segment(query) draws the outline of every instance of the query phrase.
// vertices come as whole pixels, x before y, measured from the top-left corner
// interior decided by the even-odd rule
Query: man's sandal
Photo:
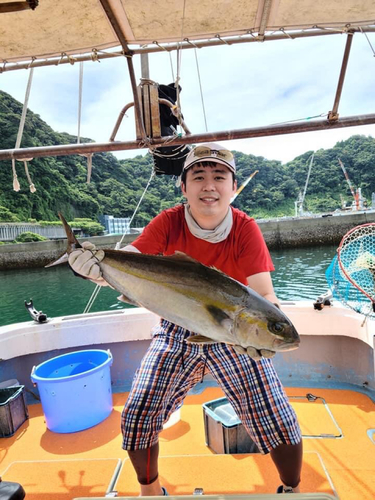
[[[277,489],[276,493],[280,494],[285,493],[294,493],[293,490],[293,488],[289,486],[280,485]]]

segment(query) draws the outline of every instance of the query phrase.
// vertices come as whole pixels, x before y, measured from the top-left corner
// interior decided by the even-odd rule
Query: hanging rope
[[[208,129],[206,115],[204,101],[202,88],[200,74],[198,59],[197,53],[197,49],[195,47],[194,50],[196,62],[197,72],[198,76],[200,91],[202,106],[205,124],[206,132],[208,132]]]
[[[359,28],[363,35],[364,34],[366,38],[373,53],[374,58],[375,56],[375,51],[366,32],[363,31],[361,27],[359,27]]]
[[[175,83],[176,91],[176,100],[178,112],[178,117],[180,123],[181,120],[181,113],[180,92],[180,88],[179,84],[180,80],[181,66],[182,51],[181,44],[183,40],[184,26],[185,14],[186,0],[184,0],[183,9],[182,19],[181,24],[181,40],[177,45],[177,71]]]
[[[129,232],[132,222],[147,191],[155,174],[153,170],[152,170],[150,178],[138,203],[130,219],[129,224],[127,229],[124,233],[120,241],[116,243],[115,250],[119,250],[122,242],[124,238]],[[96,286],[85,308],[83,313],[85,314],[89,312],[97,297],[100,291],[101,287],[100,285],[96,285]]]
[[[35,185],[33,183],[30,176],[28,168],[27,162],[28,161],[24,160],[24,166],[27,179],[29,183],[30,192],[33,193],[36,191]]]
[[[130,227],[135,216],[144,197],[148,189],[155,174],[154,170],[152,170],[149,180],[139,201],[130,219],[128,227],[128,230],[125,231],[120,241],[116,243],[115,250],[119,250],[121,246],[121,244],[126,234],[128,234]]]
[[[101,287],[100,285],[96,285],[96,286],[83,312],[83,314],[85,314],[89,312],[97,297],[100,291]]]
[[[87,159],[87,184],[89,184],[91,180],[92,165],[92,161],[93,153],[91,153],[86,155]]]
[[[168,53],[170,62],[172,77],[172,81],[174,82],[175,80],[174,75],[173,64],[171,55],[171,51],[166,49],[164,46],[161,45],[156,41],[151,42],[156,45],[160,48],[164,50],[164,51]]]
[[[79,62],[79,82],[78,105],[78,117],[77,144],[80,144],[81,134],[82,105],[83,85],[83,66],[84,68],[83,62]],[[88,154],[83,154],[79,155],[87,158],[87,179],[86,181],[88,185],[91,180],[92,166],[92,162],[93,152]]]
[[[79,69],[79,87],[78,108],[78,125],[77,140],[77,144],[81,143],[80,142],[80,138],[81,120],[82,100],[83,77],[83,62],[80,62]]]
[[[20,191],[20,186],[17,175],[15,165],[15,161],[16,160],[12,159],[12,164],[13,182],[13,190],[17,192]]]
[[[22,140],[23,133],[28,104],[30,94],[34,68],[31,66],[28,80],[22,112],[15,146],[15,150],[19,148]],[[12,159],[13,186],[14,191],[18,192],[20,190],[20,186],[17,175],[16,170],[15,161],[16,160]],[[29,183],[30,191],[33,193],[37,190],[31,180],[27,166],[27,162],[28,161],[24,160],[25,172]]]
[[[173,65],[171,53],[169,50],[169,57],[171,69],[172,77],[172,81],[175,81],[174,74]]]

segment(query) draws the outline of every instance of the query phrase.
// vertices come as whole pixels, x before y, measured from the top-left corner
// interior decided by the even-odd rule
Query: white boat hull
[[[152,327],[160,320],[156,315],[142,308],[136,308],[118,311],[84,314],[54,318],[43,324],[32,322],[19,323],[0,328],[0,381],[15,379],[31,389],[30,373],[33,367],[50,358],[71,351],[90,348],[110,349],[113,355],[112,380],[114,392],[129,390],[134,373],[150,342]],[[374,350],[375,321],[369,320],[365,322],[362,316],[338,304],[316,311],[310,301],[282,302],[282,309],[290,318],[302,338],[299,350],[277,354],[273,360],[283,384],[290,386],[312,386],[339,387],[353,386],[359,391],[367,393],[375,399]]]

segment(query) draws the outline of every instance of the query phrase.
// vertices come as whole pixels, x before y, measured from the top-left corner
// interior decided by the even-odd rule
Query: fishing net
[[[367,316],[375,317],[375,223],[371,223],[355,227],[344,236],[337,251],[337,255],[332,261],[326,272],[326,277],[333,296],[339,300],[344,304],[357,312]]]

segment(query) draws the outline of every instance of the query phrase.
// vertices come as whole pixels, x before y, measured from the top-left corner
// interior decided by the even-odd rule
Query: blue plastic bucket
[[[83,350],[58,356],[42,363],[32,370],[31,379],[38,387],[47,427],[51,431],[59,433],[68,433],[75,432],[89,428],[99,423],[109,416],[113,407],[111,385],[110,370],[113,360],[110,351],[98,350]]]

